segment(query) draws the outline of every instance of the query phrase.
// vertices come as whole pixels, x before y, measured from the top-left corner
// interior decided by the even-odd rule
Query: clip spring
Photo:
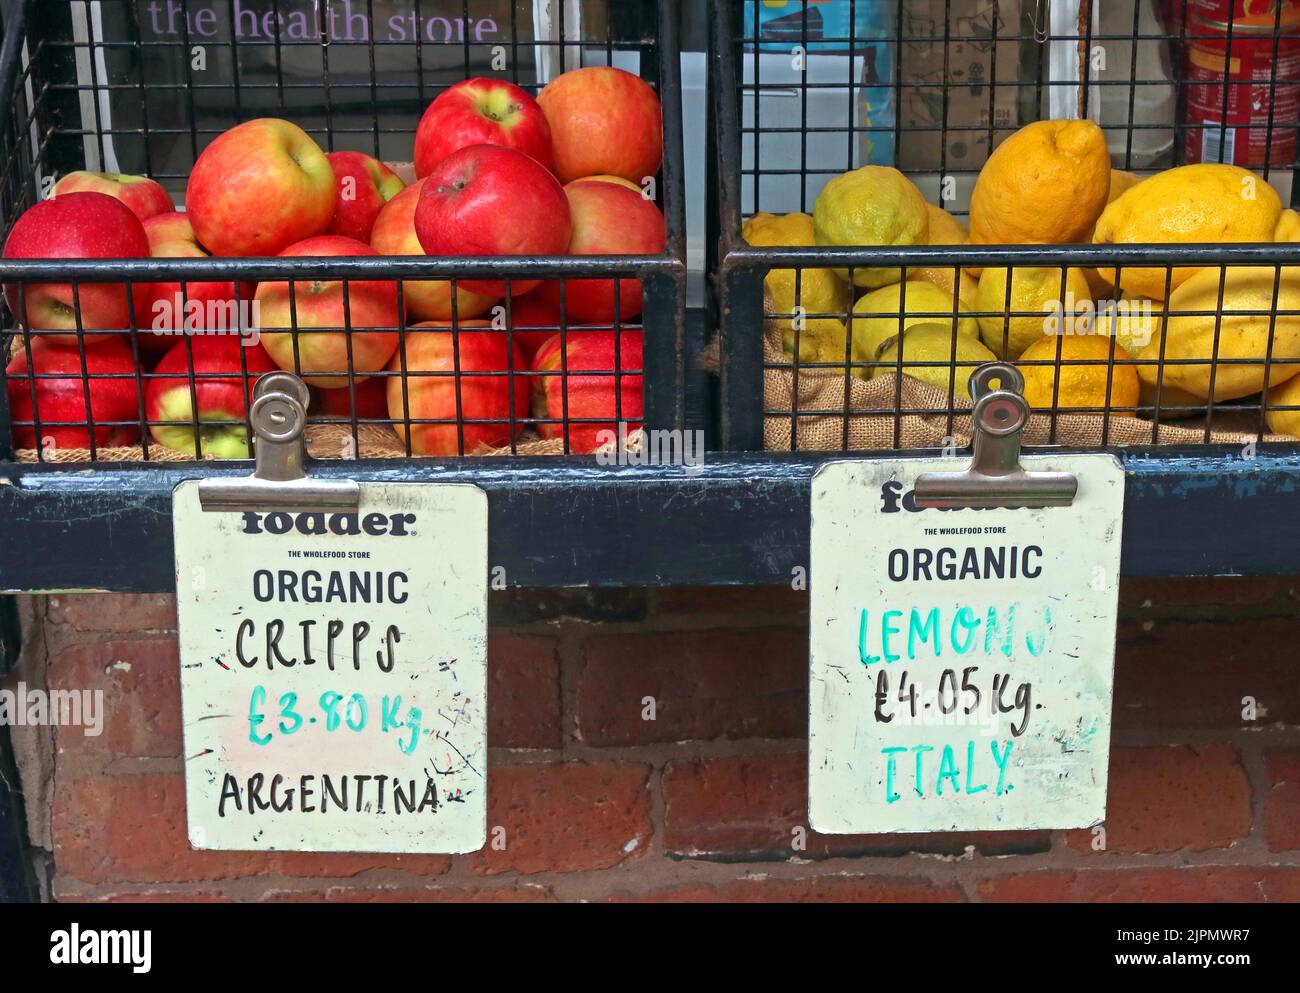
[[[323,510],[357,510],[360,500],[360,486],[353,480],[308,477],[305,432],[309,390],[300,378],[286,371],[263,375],[255,386],[250,418],[255,437],[255,471],[249,478],[205,478],[199,485],[200,503],[204,511],[309,512]]]
[[[1024,380],[1018,369],[1006,363],[988,363],[976,369],[970,378],[970,392],[975,401],[972,413],[972,464],[963,472],[922,473],[914,483],[914,498],[917,506],[923,508],[1038,508],[1071,505],[1077,493],[1079,479],[1070,472],[1028,472],[1020,466],[1021,433],[1030,416],[1030,409],[1023,396]],[[992,388],[995,379],[1001,388]]]

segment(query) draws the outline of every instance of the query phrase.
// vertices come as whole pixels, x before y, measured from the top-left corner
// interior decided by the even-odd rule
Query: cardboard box
[[[992,0],[949,0],[947,87],[944,78],[945,0],[909,0],[903,7],[902,43],[899,61],[901,132],[898,153],[900,168],[910,171],[938,172],[941,166],[941,129],[944,124],[945,91],[947,103],[946,155],[942,157],[943,170],[948,173],[978,170],[988,157],[990,116],[993,124],[995,146],[1004,132],[1019,127],[1021,36],[1029,35],[1031,28],[1024,16],[1021,0],[1000,0],[995,6]],[[990,107],[990,81],[996,82]]]

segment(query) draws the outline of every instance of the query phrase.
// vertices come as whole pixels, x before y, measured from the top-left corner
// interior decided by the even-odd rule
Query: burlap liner
[[[942,448],[951,441],[962,448],[970,443],[970,417],[957,414],[949,425],[948,407],[969,411],[970,401],[960,396],[951,402],[947,391],[904,374],[900,391],[898,374],[891,372],[870,380],[849,376],[849,414],[846,446],[844,414],[798,414],[797,450],[808,451]],[[1152,421],[1136,417],[1111,415],[1109,419],[1100,414],[1060,414],[1054,419],[1046,415],[1033,415],[1022,435],[1025,444],[1088,447],[1108,446],[1206,444],[1205,418],[1168,423],[1163,412],[1158,434]],[[845,376],[843,370],[799,368],[797,403],[794,394],[794,371],[791,357],[783,351],[780,327],[774,320],[766,320],[762,342],[764,365],[785,367],[764,369],[764,403],[766,410],[797,411],[843,411],[845,407]],[[1208,442],[1243,445],[1261,439],[1257,431],[1258,413],[1215,410]],[[773,451],[791,451],[794,418],[789,414],[765,416],[764,448]],[[1265,434],[1262,441],[1293,442],[1289,436]],[[958,369],[958,376],[968,376],[971,369]]]
[[[311,458],[344,460],[367,459],[405,459],[406,453],[404,445],[391,428],[383,425],[358,425],[356,446],[352,444],[350,425],[309,424],[307,428],[307,447]],[[466,454],[474,457],[493,458],[515,456],[561,456],[565,453],[563,439],[541,439],[531,433],[525,433],[512,451],[510,447],[494,449],[482,447]],[[65,464],[91,462],[90,449],[69,449],[48,450],[41,459],[41,453],[32,449],[18,450],[16,454],[18,462],[39,462]],[[141,446],[97,448],[95,455],[99,462],[136,463],[146,461]],[[193,456],[152,443],[148,447],[148,461],[163,463],[195,462]],[[639,430],[628,433],[624,450],[630,453],[639,451],[643,435]],[[600,450],[602,454],[612,453],[616,446],[610,445]]]

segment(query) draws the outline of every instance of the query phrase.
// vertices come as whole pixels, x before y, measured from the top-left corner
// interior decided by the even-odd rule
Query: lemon
[[[1094,299],[1099,300],[1111,296],[1114,291],[1114,269],[1102,270],[1088,268],[1084,270]],[[1110,185],[1107,201],[1108,205],[1129,189],[1141,182],[1141,178],[1132,172],[1112,169],[1110,175]],[[1092,244],[1096,225],[1084,240]]]
[[[1066,272],[1063,292],[1061,269],[1049,267],[1017,267],[1011,270],[1011,291],[1009,311],[1020,316],[1003,317],[1007,309],[1007,267],[995,267],[984,270],[979,279],[975,310],[986,314],[977,318],[984,344],[1005,358],[1014,359],[1046,334],[1061,330],[1061,326],[1080,304],[1091,299],[1086,278],[1080,268],[1068,268]]]
[[[955,319],[953,295],[930,282],[909,280],[905,285],[906,294],[903,298],[904,285],[896,283],[867,293],[854,304],[852,322],[853,346],[869,359],[873,358],[883,343],[899,334],[901,315],[903,329],[923,324],[933,324],[951,328],[955,325],[959,335],[978,341],[979,331],[975,318],[967,316],[967,308],[957,301]]]
[[[951,324],[917,324],[906,330],[902,340],[902,372],[946,391],[952,388],[953,394],[970,399],[969,379],[975,368],[985,363],[996,361],[996,357],[976,338],[960,334],[954,336]],[[882,347],[877,361],[887,364],[871,369],[871,379],[897,371],[899,348],[895,337]]]
[[[970,201],[970,242],[974,244],[1040,244],[1080,242],[1085,238],[1105,206],[1110,185],[1111,167],[1105,136],[1097,124],[1089,120],[1049,120],[1028,124],[1005,139],[989,156],[976,181]]]
[[[932,246],[958,245],[965,244],[968,239],[966,228],[959,220],[942,208],[926,203],[929,219],[929,231],[928,244]],[[907,269],[907,280],[921,280],[932,283],[951,295],[956,272],[955,267],[935,266]],[[976,278],[966,271],[960,271],[957,282],[959,299],[969,309],[975,309]]]
[[[944,209],[927,202],[926,207],[929,221],[927,245],[965,245],[969,237],[966,226],[957,218]]]
[[[1293,209],[1282,210],[1274,230],[1273,241],[1278,242],[1300,242],[1300,215]]]
[[[1035,412],[1078,410],[1095,414],[1108,409],[1113,417],[1134,417],[1135,411],[1116,408],[1137,408],[1139,401],[1139,379],[1135,366],[1119,364],[1133,360],[1130,354],[1107,336],[1071,334],[1041,338],[1029,346],[1020,357],[1017,364],[1025,379],[1024,398]],[[1114,349],[1114,365],[1110,365],[1112,344]]]
[[[794,315],[798,306],[805,315],[823,315],[846,312],[849,304],[849,287],[833,270],[822,268],[808,268],[800,270],[790,269],[771,270],[764,279],[771,296],[772,313]],[[747,220],[741,233],[749,244],[758,247],[810,247],[815,245],[812,217],[802,212],[779,216],[761,212]],[[793,317],[778,318],[788,354],[793,354]],[[814,361],[802,354],[806,348],[801,331],[800,339],[801,361]],[[829,321],[828,317],[806,317],[806,323]],[[844,323],[838,322],[842,336]]]
[[[1159,402],[1159,413],[1161,420],[1175,419],[1191,417],[1203,412],[1205,401],[1201,398],[1177,387],[1168,382],[1163,382],[1160,373],[1160,353],[1161,333],[1158,323],[1154,335],[1145,347],[1135,353],[1142,364],[1137,366],[1140,382],[1140,404],[1151,409],[1148,415],[1154,418],[1157,398]]]
[[[1203,163],[1168,169],[1133,186],[1105,208],[1095,227],[1094,243],[1135,244],[1250,242],[1271,242],[1282,210],[1278,194],[1265,182],[1247,170],[1228,164]],[[1153,299],[1164,299],[1167,271],[1164,267],[1131,267],[1121,269],[1119,284],[1123,290]],[[1173,291],[1198,271],[1198,267],[1179,267],[1172,270],[1170,286]]]
[[[1206,400],[1211,397],[1211,377],[1215,402],[1253,395],[1264,387],[1266,357],[1278,361],[1269,374],[1269,383],[1276,383],[1300,370],[1300,366],[1285,365],[1290,360],[1300,359],[1300,313],[1272,313],[1276,310],[1300,312],[1300,268],[1289,267],[1282,269],[1274,306],[1275,273],[1272,267],[1227,267],[1225,274],[1218,266],[1200,269],[1169,296],[1165,359],[1219,361],[1214,367],[1209,364],[1166,365],[1164,381]],[[1223,277],[1222,308],[1218,306],[1221,273]],[[1179,312],[1206,311],[1202,316]],[[1242,365],[1223,360],[1244,360]],[[1268,345],[1272,328],[1272,351]]]
[[[1300,375],[1292,374],[1283,382],[1270,388],[1267,395],[1267,407],[1300,407]],[[1272,433],[1287,435],[1300,438],[1300,410],[1276,410],[1268,409],[1265,414],[1267,426]],[[1293,371],[1300,374],[1300,366],[1295,366]]]
[[[1163,305],[1141,298],[1126,298],[1110,308],[1099,309],[1094,322],[1096,334],[1113,336],[1130,355],[1137,355],[1153,341],[1158,341],[1161,332],[1162,312]]]
[[[846,363],[846,327],[843,321],[832,318],[805,318],[797,336],[800,363],[836,363],[842,366]],[[788,326],[782,330],[783,346],[786,355],[794,356],[796,336],[793,326]],[[784,322],[789,325],[793,322]]]
[[[929,215],[926,202],[917,187],[899,171],[890,167],[871,165],[840,175],[826,184],[814,203],[813,215],[816,243],[823,246],[904,246],[926,244],[929,234]],[[899,270],[862,267],[851,271],[854,285],[870,289],[900,281]],[[841,271],[842,278],[849,280],[848,271]]]

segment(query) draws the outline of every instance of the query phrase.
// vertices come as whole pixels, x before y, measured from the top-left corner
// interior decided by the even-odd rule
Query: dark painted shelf
[[[491,565],[504,567],[507,583],[515,587],[784,584],[807,561],[810,479],[826,456],[717,454],[691,475],[682,467],[605,467],[589,459],[466,460],[417,463],[320,464],[316,473],[375,481],[474,482],[489,495]],[[1121,452],[1128,476],[1122,571],[1130,576],[1265,574],[1293,574],[1300,543],[1300,446],[1262,446],[1256,458],[1244,459],[1237,448],[1159,449]],[[163,592],[174,589],[170,511],[171,490],[182,480],[204,474],[242,475],[248,467],[125,466],[115,463],[91,471],[29,466],[0,481],[0,517],[6,524],[0,555],[0,588],[7,590],[101,590]]]

